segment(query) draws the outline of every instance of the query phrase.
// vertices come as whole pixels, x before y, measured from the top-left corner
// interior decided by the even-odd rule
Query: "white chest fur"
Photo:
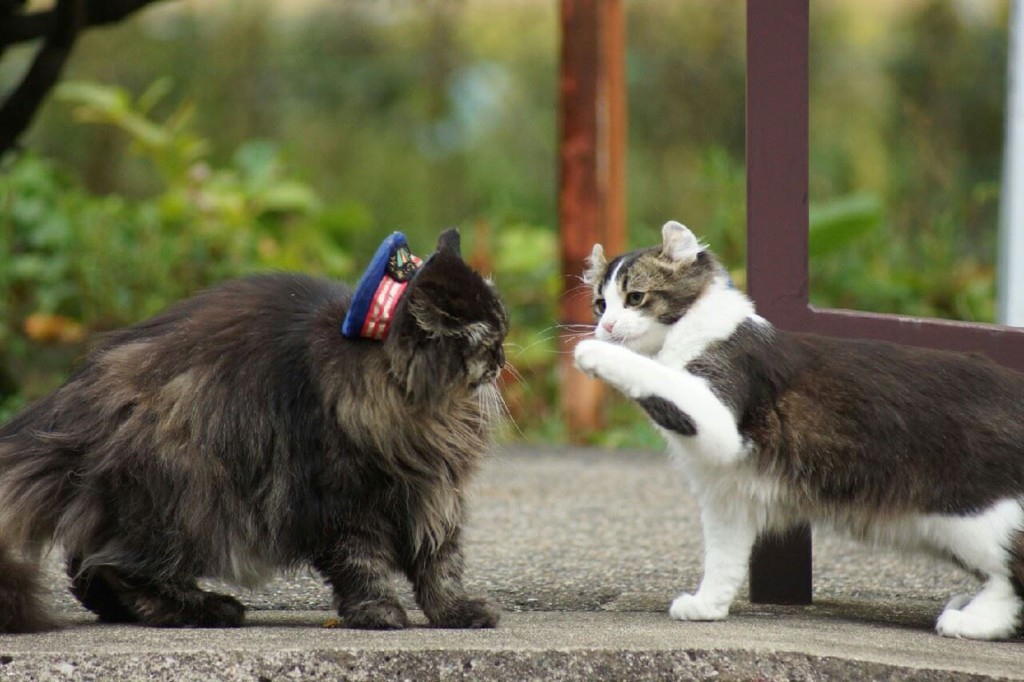
[[[684,368],[688,363],[702,354],[713,344],[730,338],[741,324],[748,320],[753,320],[768,327],[768,322],[756,314],[752,302],[742,293],[729,285],[724,275],[715,279],[704,294],[679,321],[670,328],[660,349],[655,356],[659,363],[678,369]]]

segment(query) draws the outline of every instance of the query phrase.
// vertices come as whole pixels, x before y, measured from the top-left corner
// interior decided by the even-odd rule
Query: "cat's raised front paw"
[[[602,380],[631,397],[638,397],[642,393],[635,384],[637,355],[623,346],[593,339],[586,339],[577,345],[574,352],[575,363],[578,368],[589,376]]]
[[[578,343],[575,349],[574,354],[575,363],[578,368],[589,376],[596,378],[601,378],[600,373],[601,368],[607,356],[607,347],[611,344],[593,339],[587,339]]]
[[[669,611],[670,617],[676,620],[695,621],[712,621],[725,619],[728,613],[728,607],[722,607],[711,604],[694,595],[684,593],[674,600]]]

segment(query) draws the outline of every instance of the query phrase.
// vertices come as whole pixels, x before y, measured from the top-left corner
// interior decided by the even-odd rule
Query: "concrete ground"
[[[679,591],[694,589],[700,577],[701,547],[698,513],[680,474],[662,454],[634,452],[503,450],[489,460],[473,491],[468,539],[467,583],[474,592],[490,594],[507,610],[497,630],[466,632],[417,627],[403,632],[376,633],[323,628],[330,615],[329,592],[319,579],[306,573],[283,577],[256,592],[229,590],[249,606],[248,626],[239,630],[157,630],[139,627],[98,625],[67,594],[54,556],[54,599],[70,626],[52,633],[0,637],[0,679],[101,680],[471,679],[1024,679],[1024,639],[995,643],[948,640],[933,634],[933,621],[951,595],[978,589],[976,580],[957,569],[922,557],[905,557],[821,534],[815,537],[815,605],[807,607],[767,607],[740,601],[727,622],[681,623],[669,620],[666,608]]]

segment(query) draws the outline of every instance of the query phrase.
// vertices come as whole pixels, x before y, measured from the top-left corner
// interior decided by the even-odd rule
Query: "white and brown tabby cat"
[[[696,594],[682,594],[671,604],[670,615],[679,620],[723,620],[747,572],[749,556],[757,534],[806,521],[845,531],[865,541],[944,556],[985,579],[978,595],[953,597],[935,624],[940,635],[981,639],[1011,638],[1021,625],[1024,578],[1024,376],[979,356],[912,348],[876,341],[836,339],[781,331],[756,314],[750,299],[733,287],[725,270],[685,226],[670,221],[663,228],[661,246],[634,251],[607,261],[600,245],[595,245],[584,279],[593,289],[597,339],[581,341],[575,352],[577,366],[636,400],[662,432],[686,474],[700,506],[705,546],[704,575]]]

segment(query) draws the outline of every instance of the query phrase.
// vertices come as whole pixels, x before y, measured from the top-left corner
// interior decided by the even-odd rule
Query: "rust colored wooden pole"
[[[594,243],[602,243],[608,253],[620,253],[625,245],[625,167],[626,107],[624,73],[624,22],[621,0],[561,0],[561,47],[559,89],[559,218],[563,291],[559,312],[561,324],[593,324],[589,293],[580,288],[580,276]],[[564,332],[560,337],[561,405],[571,439],[578,440],[601,425],[602,385],[572,368],[572,355],[576,337]]]
[[[748,289],[760,313],[780,327],[800,330],[808,325],[808,50],[809,16],[808,0],[747,0],[747,197]],[[811,539],[809,527],[800,526],[785,535],[760,537],[751,561],[750,595],[753,602],[800,604],[812,602]]]

